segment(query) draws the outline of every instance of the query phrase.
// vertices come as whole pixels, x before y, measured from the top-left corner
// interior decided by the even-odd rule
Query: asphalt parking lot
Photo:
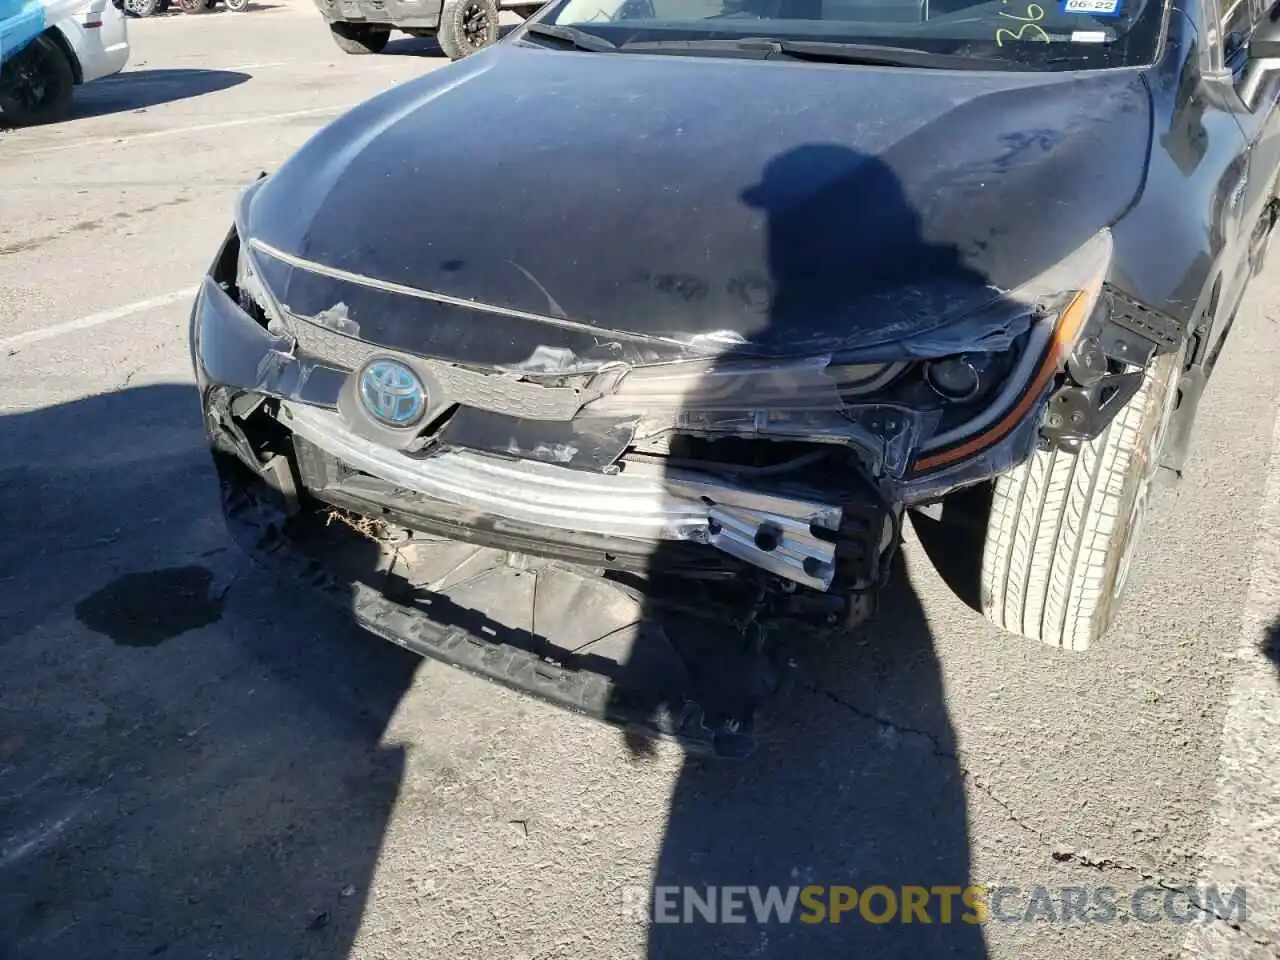
[[[642,750],[615,731],[407,655],[262,575],[230,545],[222,526],[187,361],[186,316],[194,286],[227,229],[236,192],[351,104],[448,63],[428,40],[397,39],[382,57],[350,57],[338,52],[309,3],[287,0],[236,13],[131,21],[133,59],[127,73],[81,90],[73,120],[0,137],[0,957],[383,958],[983,957],[1000,958],[1280,957],[1280,647],[1265,638],[1280,612],[1280,439],[1276,419],[1280,261],[1254,285],[1204,404],[1188,474],[1151,517],[1128,603],[1107,642],[1090,654],[1060,654],[999,633],[952,595],[913,534],[905,548],[909,574],[873,624],[825,658],[767,718],[760,754],[740,765],[689,761],[668,744]],[[636,889],[651,886],[982,886],[1007,892],[988,924],[943,921],[874,923],[853,911],[837,923],[648,923],[623,909]],[[1119,903],[1114,917],[1063,918],[1067,887]],[[1213,900],[1243,889],[1248,912]]]

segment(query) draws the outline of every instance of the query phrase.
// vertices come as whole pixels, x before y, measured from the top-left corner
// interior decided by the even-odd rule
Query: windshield
[[[817,42],[839,51],[838,45],[869,45],[942,55],[934,66],[946,68],[947,58],[994,62],[1006,69],[1013,65],[1030,70],[1066,70],[1145,65],[1154,60],[1163,24],[1163,0],[824,0],[556,0],[535,19],[592,34],[627,53],[629,46],[648,53],[677,53],[689,55],[733,55],[733,40],[764,40]],[[780,49],[778,59],[788,59]]]

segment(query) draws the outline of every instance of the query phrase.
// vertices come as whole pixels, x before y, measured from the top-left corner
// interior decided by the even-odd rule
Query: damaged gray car
[[[229,527],[253,555],[350,609],[364,627],[403,646],[571,708],[724,755],[750,751],[755,708],[780,687],[793,660],[778,624],[806,618],[827,629],[854,626],[873,611],[911,510],[944,522],[979,546],[970,563],[979,606],[999,626],[1054,646],[1083,650],[1104,633],[1121,596],[1151,490],[1180,471],[1198,399],[1276,219],[1273,111],[1244,123],[1269,95],[1270,34],[1259,33],[1240,62],[1259,65],[1238,85],[1197,37],[1221,35],[1217,7],[1136,1],[1115,17],[1065,6],[1038,27],[1044,42],[1004,43],[998,3],[951,5],[915,19],[852,3],[837,17],[752,3],[605,4],[557,0],[496,46],[362,103],[249,188],[195,303],[190,344]]]

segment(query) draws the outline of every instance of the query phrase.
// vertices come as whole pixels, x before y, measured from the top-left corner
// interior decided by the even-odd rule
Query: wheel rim
[[[483,47],[489,40],[489,19],[488,12],[483,5],[477,3],[467,4],[463,11],[462,24],[462,33],[469,46],[476,48]]]
[[[33,46],[32,48],[15,58],[12,63],[12,79],[1,88],[10,98],[14,100],[25,110],[36,111],[52,96],[50,85],[42,68],[44,58],[40,56],[39,48]]]

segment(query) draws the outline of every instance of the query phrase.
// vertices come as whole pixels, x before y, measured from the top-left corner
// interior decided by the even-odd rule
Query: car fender
[[[91,0],[81,5],[70,15],[57,20],[47,31],[71,61],[76,84],[91,82],[120,72],[128,62],[130,53],[128,42],[127,27],[124,15],[110,0]]]
[[[67,20],[46,29],[45,33],[59,48],[67,58],[71,66],[76,85],[84,84],[84,77],[83,68],[75,49],[75,43],[65,32],[68,28],[83,33],[83,28],[73,20]]]

